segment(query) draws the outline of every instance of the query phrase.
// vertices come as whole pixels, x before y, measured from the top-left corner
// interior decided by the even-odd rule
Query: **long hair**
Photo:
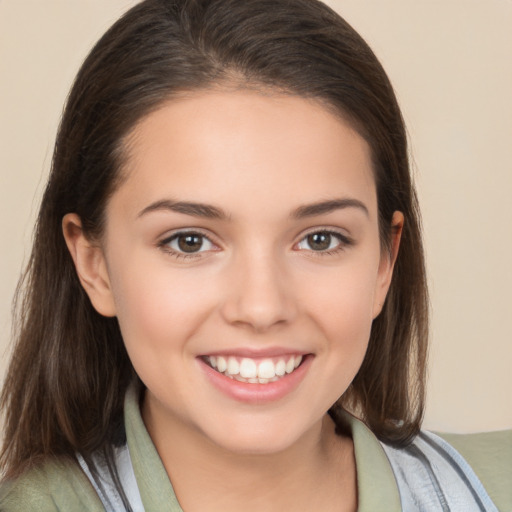
[[[62,216],[72,211],[79,215],[86,235],[94,238],[103,232],[105,204],[123,178],[124,141],[137,122],[180,92],[232,84],[282,92],[321,101],[325,106],[348,121],[369,144],[377,190],[380,233],[383,251],[389,248],[392,212],[403,211],[405,222],[401,244],[389,293],[381,314],[374,320],[366,357],[351,386],[331,411],[334,417],[339,406],[356,412],[381,440],[397,445],[407,443],[418,432],[423,412],[428,307],[419,216],[409,169],[405,128],[392,87],[380,63],[362,38],[337,14],[318,0],[146,0],[130,10],[106,32],[83,63],[67,100],[56,142],[51,171],[38,217],[30,261],[18,288],[15,345],[0,401],[5,416],[4,442],[0,457],[0,466],[8,478],[49,457],[84,457],[122,442],[123,399],[128,385],[136,376],[124,347],[116,318],[104,318],[94,310],[78,279],[61,231]]]

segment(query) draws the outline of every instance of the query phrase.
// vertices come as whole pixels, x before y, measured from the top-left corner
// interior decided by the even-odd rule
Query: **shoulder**
[[[443,509],[471,511],[481,510],[490,511],[503,510],[512,511],[512,492],[510,484],[512,480],[511,438],[509,433],[495,433],[458,436],[448,435],[439,436],[429,432],[421,432],[410,445],[402,448],[384,447],[397,481],[402,501],[407,504],[421,503],[426,505],[428,509]]]
[[[437,434],[457,450],[472,468],[493,500],[500,510],[512,510],[512,430],[471,434]]]
[[[104,509],[89,481],[77,465],[70,461],[59,461],[49,461],[41,466],[29,470],[17,479],[10,481],[5,481],[0,484],[0,511],[5,512],[50,512],[78,510],[86,510],[92,512],[104,512]]]

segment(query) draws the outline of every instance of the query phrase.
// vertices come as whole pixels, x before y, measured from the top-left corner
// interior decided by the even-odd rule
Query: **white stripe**
[[[94,460],[104,492],[100,489],[84,459],[79,455],[77,455],[78,462],[89,479],[107,512],[120,512],[125,510],[119,493],[111,478],[108,468],[97,458]],[[127,444],[123,446],[114,449],[115,455],[115,465],[117,469],[120,482],[133,512],[145,512],[137,484]]]

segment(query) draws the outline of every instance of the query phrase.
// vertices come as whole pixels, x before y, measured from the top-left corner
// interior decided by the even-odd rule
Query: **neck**
[[[260,454],[234,453],[216,445],[197,431],[190,429],[171,418],[160,419],[144,401],[143,416],[149,433],[161,458],[183,510],[190,512],[207,510],[228,512],[232,510],[248,512],[256,511],[309,510],[355,510],[357,497],[355,463],[351,438],[336,436],[332,419],[327,415],[296,442],[279,452]]]

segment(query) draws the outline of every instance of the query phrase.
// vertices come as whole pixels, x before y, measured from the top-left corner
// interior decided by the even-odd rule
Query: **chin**
[[[286,451],[292,447],[313,428],[309,425],[299,429],[297,422],[291,422],[288,420],[284,422],[266,421],[261,421],[253,420],[249,425],[245,422],[241,422],[237,424],[229,423],[222,425],[215,431],[203,432],[214,444],[224,450],[238,455],[251,456],[271,455]]]

